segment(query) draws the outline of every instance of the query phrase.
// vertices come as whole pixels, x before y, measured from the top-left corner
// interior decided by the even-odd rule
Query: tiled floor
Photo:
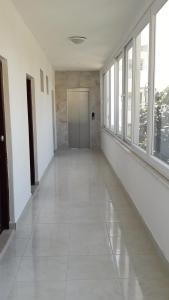
[[[59,154],[48,171],[35,198],[20,220],[15,234],[6,252],[0,261],[0,300],[137,300],[169,300],[169,279],[168,274],[156,252],[141,222],[129,202],[126,194],[116,177],[103,157],[100,153],[87,150],[70,150]]]

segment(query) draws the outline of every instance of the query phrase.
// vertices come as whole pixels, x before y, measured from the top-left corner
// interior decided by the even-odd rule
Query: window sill
[[[111,137],[121,148],[136,160],[140,165],[146,169],[154,176],[163,184],[168,188],[169,188],[169,167],[165,166],[164,162],[160,162],[157,158],[150,156],[152,157],[147,157],[147,155],[143,150],[136,146],[130,144],[123,140],[118,136],[114,134],[111,130],[108,129],[103,127],[102,131]]]

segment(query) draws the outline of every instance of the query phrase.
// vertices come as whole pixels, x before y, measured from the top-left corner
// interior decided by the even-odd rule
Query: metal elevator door
[[[88,91],[75,89],[73,90],[68,90],[68,119],[69,141],[69,147],[74,148],[89,148],[90,143],[89,140],[89,110]]]

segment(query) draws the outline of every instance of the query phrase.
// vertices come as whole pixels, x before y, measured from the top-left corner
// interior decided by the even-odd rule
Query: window
[[[133,48],[131,44],[126,48],[126,94],[125,92],[126,96],[126,138],[130,140],[131,140],[132,136],[132,104],[133,80]]]
[[[109,128],[110,112],[110,73],[108,70],[104,76],[104,126],[107,128]]]
[[[155,81],[154,85],[155,89],[154,94],[154,149],[153,153],[156,157],[169,164],[169,79],[168,75],[169,65],[169,45],[167,35],[168,37],[169,19],[169,0],[156,15],[156,28],[155,59]]]
[[[40,70],[40,80],[41,92],[44,92],[44,74],[42,70]]]
[[[141,21],[136,27],[130,37],[131,41],[124,47],[120,49],[119,53],[110,69],[104,76],[104,88],[105,126],[111,129],[113,133],[128,143],[133,151],[169,179],[169,75],[169,44],[168,40],[169,16],[169,1],[161,0],[155,0]]]
[[[49,83],[48,76],[46,76],[46,89],[48,95],[49,93]]]
[[[115,69],[114,65],[112,65],[111,70],[111,130],[115,131],[114,130],[115,124],[115,118],[114,120],[115,112]]]
[[[136,66],[135,75],[136,79],[135,86],[135,122],[134,126],[135,130],[135,134],[134,138],[135,140],[135,144],[142,148],[144,150],[148,149],[147,148],[147,142],[148,108],[148,87],[149,67],[149,23],[141,32],[137,37],[136,40]]]
[[[117,63],[118,77],[118,89],[117,93],[118,97],[118,116],[117,133],[120,135],[122,135],[122,122],[123,106],[123,59],[121,55],[118,59]]]

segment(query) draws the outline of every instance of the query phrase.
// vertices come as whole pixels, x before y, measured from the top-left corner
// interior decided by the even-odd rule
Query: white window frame
[[[151,46],[152,50],[151,51],[151,61],[152,69],[150,75],[151,88],[150,107],[150,120],[149,125],[150,123],[149,136],[150,143],[149,152],[149,160],[152,166],[169,179],[169,165],[168,165],[164,162],[158,158],[153,155],[154,141],[154,92],[155,86],[154,88],[155,80],[155,46],[156,46],[155,42],[156,22],[156,16],[157,14],[168,1],[169,0],[157,0],[152,4],[151,9],[151,34],[152,32]]]
[[[133,35],[134,45],[134,51],[133,55],[134,63],[134,79],[133,83],[134,87],[133,109],[133,123],[132,142],[131,146],[135,153],[142,158],[142,159],[147,160],[147,150],[149,149],[149,145],[147,143],[147,147],[146,151],[144,150],[135,143],[135,125],[136,119],[135,121],[136,102],[136,59],[136,40],[139,34],[143,31],[145,27],[149,24],[149,65],[148,84],[148,97],[150,100],[150,70],[151,66],[150,63],[151,51],[150,47],[151,39],[150,41],[151,31],[151,16],[149,11],[148,11],[141,20],[137,27],[136,28]],[[149,118],[149,112],[148,114],[148,118]],[[149,132],[149,127],[147,129]],[[148,119],[148,124],[149,124],[149,120]],[[148,138],[148,142],[149,144],[149,140]]]
[[[105,79],[107,75],[108,72],[109,77],[108,75],[109,85],[109,110],[110,110],[110,70],[108,69],[103,75],[103,99],[104,103],[103,108],[104,106],[103,120],[104,128],[109,129],[110,127],[110,111],[109,112],[108,121],[108,125],[107,122],[107,100],[106,91],[108,90],[105,90],[105,81],[107,85],[107,81]]]
[[[124,104],[124,69],[124,49],[123,49],[116,58],[116,62],[115,79],[115,90],[116,90],[115,95],[115,99],[116,105],[115,103],[116,110],[116,114],[115,112],[116,118],[116,133],[119,138],[124,139]],[[122,58],[122,113],[121,117],[122,123],[122,129],[120,133],[119,130],[119,62]]]
[[[115,104],[116,100],[115,102],[116,97],[115,92],[116,88],[115,81],[115,74],[116,68],[115,63],[114,61],[110,68],[110,128],[111,132],[115,133],[116,127],[116,118],[115,120],[116,116],[115,112],[116,106]],[[112,107],[112,103],[111,99],[112,95],[111,85],[112,79],[111,81],[112,69],[113,65],[114,67],[114,127],[112,127],[111,123],[112,113],[111,115],[112,109],[111,111]]]
[[[131,144],[132,143],[133,131],[133,109],[134,91],[134,70],[134,44],[132,39],[126,46],[125,49],[125,62],[124,60],[125,68],[125,82],[124,80],[125,88],[125,93],[124,114],[125,114],[124,121],[124,139],[127,143]],[[132,53],[132,95],[131,112],[131,138],[130,140],[127,135],[127,131],[128,121],[127,123],[128,117],[128,92],[128,66],[127,53],[128,53],[131,48],[133,52]]]
[[[109,68],[109,124],[108,129],[111,129],[111,68]]]
[[[106,128],[106,104],[105,89],[105,81],[106,71],[103,75],[103,127]]]

